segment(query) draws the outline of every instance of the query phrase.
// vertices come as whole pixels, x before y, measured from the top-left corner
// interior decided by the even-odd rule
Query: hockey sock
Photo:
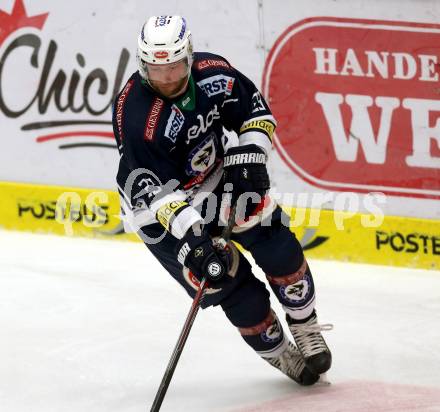
[[[305,257],[300,267],[292,273],[280,276],[274,276],[267,274],[266,276],[272,289],[286,312],[292,319],[299,320],[304,320],[312,314],[315,306],[315,289],[312,275],[309,268]]]
[[[268,315],[263,321],[252,327],[242,328],[238,328],[240,333],[245,341],[250,346],[263,358],[269,358],[277,356],[286,349],[288,342],[284,335],[283,329],[275,313],[271,309]]]

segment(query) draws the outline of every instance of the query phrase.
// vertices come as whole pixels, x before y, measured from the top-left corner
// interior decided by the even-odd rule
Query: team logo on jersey
[[[188,162],[186,170],[187,175],[197,175],[204,172],[209,168],[215,163],[216,155],[216,151],[214,142],[215,134],[211,133],[202,143],[192,150],[188,157]]]
[[[185,119],[183,114],[177,106],[173,104],[171,108],[171,114],[168,119],[165,131],[164,136],[170,139],[174,143],[176,142],[176,138],[182,127]]]
[[[297,282],[289,285],[280,287],[280,291],[282,296],[288,301],[296,304],[300,304],[305,302],[309,298],[311,291],[311,283],[310,276],[305,275],[304,279]]]
[[[278,340],[279,340],[282,335],[282,330],[277,318],[275,318],[271,325],[264,331],[260,335],[263,341],[268,342],[274,342]]]
[[[232,91],[233,86],[235,79],[232,77],[221,74],[212,76],[197,82],[197,85],[210,97],[219,94],[223,93],[226,95],[230,95]]]
[[[214,108],[206,114],[206,119],[200,114],[196,115],[200,125],[195,125],[188,129],[187,137],[186,141],[187,145],[191,140],[196,138],[202,133],[206,133],[209,127],[211,127],[214,121],[215,120],[220,118],[220,115],[218,111],[217,105],[214,105]]]

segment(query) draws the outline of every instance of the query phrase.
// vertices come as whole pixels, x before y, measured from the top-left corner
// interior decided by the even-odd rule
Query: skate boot
[[[280,355],[270,358],[262,358],[299,384],[305,386],[312,385],[319,380],[319,375],[309,370],[306,365],[297,347],[292,342],[288,342],[286,348]]]
[[[287,313],[286,319],[297,346],[307,366],[307,368],[315,374],[322,374],[330,369],[332,361],[332,355],[324,339],[321,334],[321,331],[333,329],[333,325],[329,324],[319,325],[317,322],[316,312],[314,311],[307,319],[300,321],[292,319]]]

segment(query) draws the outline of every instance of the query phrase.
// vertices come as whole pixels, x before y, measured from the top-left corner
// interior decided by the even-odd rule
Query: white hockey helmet
[[[143,26],[140,34],[138,38],[137,57],[140,76],[148,80],[147,64],[158,65],[163,65],[176,62],[186,58],[189,71],[193,61],[193,49],[191,32],[187,28],[186,20],[180,16],[151,16]]]

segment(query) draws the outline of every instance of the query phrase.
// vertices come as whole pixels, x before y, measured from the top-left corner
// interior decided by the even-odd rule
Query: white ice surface
[[[0,231],[0,412],[125,412],[148,411],[191,303],[186,294],[155,261],[142,244],[112,241],[71,238]],[[320,322],[333,322],[336,328],[325,335],[333,353],[333,366],[328,375],[331,386],[300,387],[257,357],[228,322],[219,308],[200,311],[162,406],[162,411],[226,411],[230,412],[289,411],[325,412],[440,411],[440,272],[318,261],[310,261],[317,289]],[[281,309],[272,297],[273,305],[280,315]]]

